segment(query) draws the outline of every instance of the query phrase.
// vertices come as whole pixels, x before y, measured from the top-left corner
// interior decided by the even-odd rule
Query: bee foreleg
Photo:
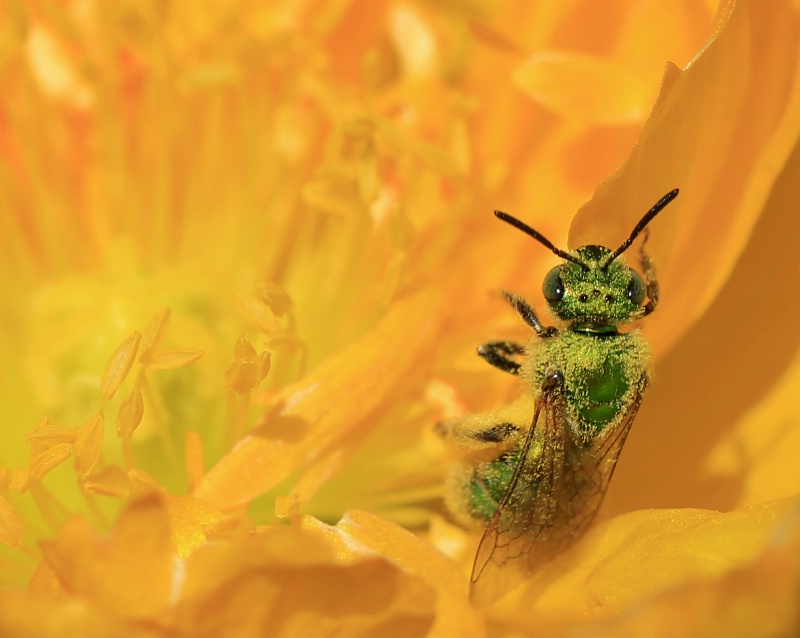
[[[534,310],[527,301],[518,295],[507,291],[501,291],[500,296],[512,305],[522,319],[535,330],[538,335],[544,337],[549,337],[557,334],[558,330],[552,326],[543,326],[539,320]]]
[[[649,237],[649,229],[645,229],[643,239],[640,250],[640,256],[643,272],[645,276],[646,288],[648,300],[644,307],[644,312],[642,316],[646,316],[653,312],[658,304],[659,294],[659,286],[656,275],[654,263],[646,251],[646,244]]]
[[[520,364],[509,358],[511,356],[524,354],[524,348],[519,344],[507,341],[499,341],[497,342],[489,342],[478,347],[477,353],[490,364],[504,371],[515,375],[519,374]]]
[[[510,445],[518,436],[519,428],[512,423],[492,421],[473,415],[464,419],[445,421],[436,424],[434,431],[449,444],[458,449],[469,451],[491,450]]]

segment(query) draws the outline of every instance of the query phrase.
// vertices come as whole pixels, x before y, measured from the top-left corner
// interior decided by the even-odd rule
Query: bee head
[[[643,314],[644,303],[647,298],[647,287],[642,277],[633,269],[626,265],[621,255],[609,261],[613,252],[604,246],[588,245],[572,253],[580,263],[568,260],[550,270],[545,277],[542,288],[544,296],[551,310],[562,320],[573,321],[592,326],[601,331],[605,328],[612,330],[616,324],[635,320]]]
[[[616,331],[616,324],[635,320],[644,314],[643,307],[648,295],[647,285],[639,274],[625,264],[623,254],[653,218],[677,196],[679,191],[675,189],[664,196],[650,209],[636,225],[628,238],[614,251],[602,246],[588,245],[571,252],[559,249],[541,234],[514,217],[500,211],[494,211],[497,217],[528,234],[563,259],[563,263],[549,271],[543,282],[543,294],[551,310],[561,319],[574,322],[595,332]]]

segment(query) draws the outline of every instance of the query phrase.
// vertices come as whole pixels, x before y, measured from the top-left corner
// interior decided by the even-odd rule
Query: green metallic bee
[[[512,404],[493,411],[439,424],[437,431],[448,443],[461,450],[464,457],[449,474],[449,507],[465,523],[485,528],[473,565],[471,599],[488,604],[520,583],[540,566],[563,551],[585,532],[600,506],[623,445],[638,410],[649,379],[650,347],[638,329],[620,333],[620,326],[651,314],[658,304],[658,286],[653,265],[642,244],[641,259],[644,278],[625,264],[623,254],[652,219],[679,194],[677,189],[668,193],[639,221],[626,241],[615,250],[590,244],[570,253],[559,249],[537,231],[504,212],[496,211],[495,216],[528,234],[565,261],[546,274],[542,290],[550,310],[567,325],[562,328],[543,325],[530,305],[515,293],[501,293],[535,333],[526,345],[505,341],[484,343],[477,351],[491,365],[522,378],[531,390]]]

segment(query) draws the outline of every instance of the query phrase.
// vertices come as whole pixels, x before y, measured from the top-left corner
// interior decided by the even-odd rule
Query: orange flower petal
[[[311,499],[322,486],[343,467],[350,456],[344,449],[335,449],[329,454],[317,460],[309,466],[305,468],[297,479],[288,495],[276,498],[275,514],[281,519],[298,513],[300,507]]]
[[[85,521],[73,519],[62,528],[55,540],[41,543],[44,559],[63,585],[65,593],[86,600],[104,612],[128,619],[155,619],[168,608],[172,584],[174,552],[171,539],[171,531],[165,507],[156,495],[138,500],[125,509],[119,517],[110,538],[101,540],[91,531]]]
[[[681,195],[653,224],[648,250],[654,256],[665,304],[659,310],[661,321],[651,330],[656,354],[663,352],[702,314],[718,292],[742,250],[779,173],[798,138],[800,127],[800,56],[797,39],[798,15],[791,2],[737,1],[731,12],[724,12],[715,37],[683,71],[670,65],[664,78],[661,92],[638,142],[627,162],[598,189],[593,200],[581,209],[573,223],[569,244],[575,246],[587,243],[618,246],[640,218],[664,193],[680,187]],[[669,256],[664,249],[672,245]]]
[[[596,626],[592,634],[598,638],[620,638],[647,635],[656,638],[696,634],[699,627],[708,636],[767,636],[796,635],[798,630],[798,585],[800,579],[800,532],[796,523],[791,529],[783,530],[756,560],[724,574],[715,579],[693,581],[679,588],[667,591],[605,626]]]
[[[796,213],[796,202],[800,201],[800,144],[788,159],[746,248],[717,300],[668,355],[656,364],[654,378],[619,463],[604,509],[607,515],[648,507],[673,507],[677,504],[724,510],[796,494],[792,487],[797,484],[794,459],[800,456],[800,446],[794,425],[800,421],[800,404],[792,398],[792,380],[800,346],[795,317],[800,316],[800,278],[780,274],[793,272],[797,265],[795,238],[800,236],[800,217]],[[662,304],[643,329],[661,323]],[[666,293],[661,299],[665,310],[672,304]]]
[[[206,529],[217,524],[226,517],[217,509],[205,502],[192,496],[171,496],[164,500],[169,513],[172,529],[172,536],[174,547],[180,557],[186,557],[196,548],[204,543],[206,539]]]
[[[652,104],[650,87],[630,69],[607,58],[565,51],[536,52],[514,71],[513,80],[527,95],[558,115],[578,122],[605,125],[635,123],[643,120]]]
[[[234,621],[239,635],[284,637],[325,635],[421,637],[428,636],[434,621],[435,597],[431,588],[420,579],[399,569],[381,557],[362,554],[358,556],[337,554],[328,537],[312,529],[278,526],[254,534],[237,544],[219,543],[203,547],[185,561],[184,585],[176,603],[177,626],[182,635],[224,635]]]
[[[741,507],[781,498],[786,498],[800,493],[800,474],[797,470],[796,460],[800,454],[800,407],[797,400],[797,390],[800,386],[800,351],[798,351],[783,375],[772,387],[767,395],[742,419],[724,433],[709,456],[706,467],[713,476],[736,480],[742,484],[737,506]]]
[[[38,596],[27,592],[21,593],[0,591],[0,635],[16,638],[17,637],[56,638],[60,636],[79,636],[83,638],[159,638],[164,635],[160,630],[140,625],[124,629],[109,616],[85,601],[74,599],[56,599],[50,596]]]
[[[338,551],[345,556],[357,555],[367,549],[385,557],[406,571],[423,579],[437,590],[437,616],[432,635],[442,635],[465,638],[483,636],[485,631],[480,613],[467,602],[468,579],[458,566],[425,542],[404,529],[375,515],[361,511],[351,511],[334,527],[328,527],[309,517],[303,519],[303,528],[314,529],[328,536],[331,542],[338,544]]]
[[[617,517],[591,530],[575,549],[547,566],[526,585],[497,605],[498,611],[519,622],[534,618],[539,631],[612,618],[636,609],[644,603],[684,587],[691,589],[716,580],[724,581],[738,570],[745,569],[787,542],[787,534],[796,539],[800,529],[800,499],[777,501],[725,514],[704,510],[644,510]],[[800,578],[799,572],[793,575],[794,580]]]
[[[431,345],[437,318],[437,303],[432,293],[421,293],[397,302],[373,331],[348,347],[307,375],[304,380],[281,393],[278,413],[266,417],[262,426],[239,442],[234,449],[209,471],[195,491],[197,496],[222,508],[238,506],[269,490],[302,464],[307,463],[327,449],[363,426],[362,420],[392,392],[399,381]]]

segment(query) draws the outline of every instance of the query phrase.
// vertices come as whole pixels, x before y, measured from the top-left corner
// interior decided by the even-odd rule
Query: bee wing
[[[626,437],[640,405],[647,378],[643,375],[633,401],[619,422],[586,441],[574,432],[567,420],[566,403],[561,382],[541,389],[537,400],[532,423],[521,449],[519,460],[507,489],[485,531],[479,545],[472,572],[471,600],[480,604],[489,604],[516,586],[540,566],[562,552],[584,533],[598,511]]]

